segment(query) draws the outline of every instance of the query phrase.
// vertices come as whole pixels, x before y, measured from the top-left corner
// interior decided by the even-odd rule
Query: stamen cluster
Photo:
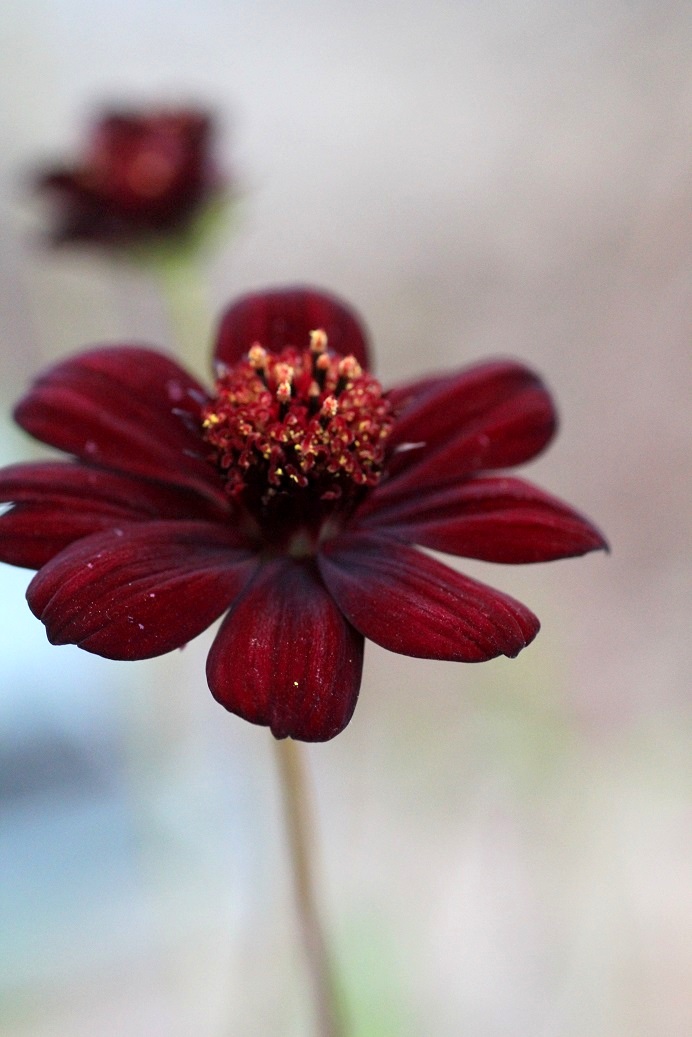
[[[245,360],[222,372],[216,384],[216,395],[203,414],[204,437],[215,449],[215,459],[226,480],[227,492],[237,498],[249,489],[265,507],[277,496],[310,489],[321,501],[336,501],[360,488],[375,486],[380,477],[384,459],[385,443],[393,425],[392,409],[377,380],[364,371],[354,357],[329,353],[326,333],[320,329],[311,332],[309,348],[286,347],[278,354],[267,351],[258,342],[251,347]]]

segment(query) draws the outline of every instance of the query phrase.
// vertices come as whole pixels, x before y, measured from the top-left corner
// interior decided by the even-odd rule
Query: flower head
[[[538,633],[539,621],[523,604],[442,564],[415,546],[504,563],[547,561],[606,547],[599,530],[564,503],[502,470],[529,460],[545,447],[556,429],[552,399],[536,375],[515,362],[497,361],[384,390],[368,370],[368,348],[360,322],[342,302],[312,290],[292,289],[247,296],[230,307],[221,323],[215,351],[216,383],[208,391],[169,357],[148,348],[121,346],[91,350],[57,364],[40,376],[14,413],[19,424],[36,438],[73,456],[71,460],[16,465],[0,471],[0,500],[12,505],[0,519],[0,559],[39,570],[28,588],[27,601],[55,644],[72,643],[111,659],[143,659],[179,648],[225,613],[209,654],[206,674],[214,697],[229,710],[282,736],[315,741],[330,739],[347,725],[357,702],[365,637],[395,652],[419,657],[473,662],[517,654]]]
[[[220,187],[220,180],[211,157],[212,121],[206,113],[190,109],[171,109],[142,112],[114,111],[104,114],[93,127],[82,155],[74,165],[46,170],[37,181],[39,190],[51,195],[56,211],[56,226],[53,233],[55,242],[90,242],[105,245],[129,245],[184,230]]]

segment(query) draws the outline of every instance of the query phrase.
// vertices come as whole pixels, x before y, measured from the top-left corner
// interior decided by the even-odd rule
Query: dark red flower
[[[41,375],[15,411],[24,430],[74,459],[15,465],[0,471],[0,499],[12,505],[0,519],[0,558],[39,571],[28,588],[28,602],[54,644],[71,643],[111,659],[143,659],[180,647],[226,613],[209,655],[206,675],[213,694],[226,708],[282,737],[325,741],[344,729],[352,714],[360,687],[364,637],[404,655],[471,662],[516,655],[538,632],[538,619],[519,602],[438,562],[413,544],[458,555],[509,563],[543,561],[577,555],[606,546],[603,537],[584,517],[529,483],[497,472],[529,460],[543,450],[555,431],[554,404],[538,377],[517,362],[497,361],[400,386],[385,394],[369,372],[366,339],[357,318],[338,300],[306,289],[249,295],[230,308],[221,323],[215,354],[217,381],[210,393],[171,359],[148,348],[121,346],[91,350],[59,363]]]
[[[114,245],[127,245],[185,229],[221,185],[211,155],[213,125],[209,115],[195,110],[156,110],[144,113],[116,111],[105,114],[93,127],[83,155],[74,166],[49,169],[39,178],[38,189],[52,195],[56,209],[56,225],[53,236],[57,243],[80,241]]]

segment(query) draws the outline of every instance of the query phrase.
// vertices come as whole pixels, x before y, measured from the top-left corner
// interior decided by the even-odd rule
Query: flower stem
[[[275,742],[283,794],[288,838],[297,909],[312,986],[319,1037],[345,1037],[346,1033],[339,996],[326,939],[318,911],[315,884],[315,860],[311,812],[306,779],[307,775],[300,744],[287,738]]]
[[[199,257],[185,254],[179,255],[161,255],[153,266],[166,304],[170,326],[177,347],[178,359],[194,373],[201,373],[205,369],[212,329],[209,317],[210,308],[207,297],[207,289],[201,274]]]

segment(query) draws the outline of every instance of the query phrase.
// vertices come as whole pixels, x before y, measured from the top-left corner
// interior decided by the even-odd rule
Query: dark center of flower
[[[293,553],[308,553],[329,517],[352,510],[367,488],[377,484],[384,464],[385,444],[393,425],[392,409],[377,380],[364,371],[354,357],[330,353],[324,330],[312,331],[309,345],[304,350],[289,345],[278,354],[267,351],[258,342],[251,347],[246,359],[219,374],[215,396],[203,412],[203,435],[214,450],[214,459],[224,478],[227,492],[256,522],[267,540],[286,544]]]

